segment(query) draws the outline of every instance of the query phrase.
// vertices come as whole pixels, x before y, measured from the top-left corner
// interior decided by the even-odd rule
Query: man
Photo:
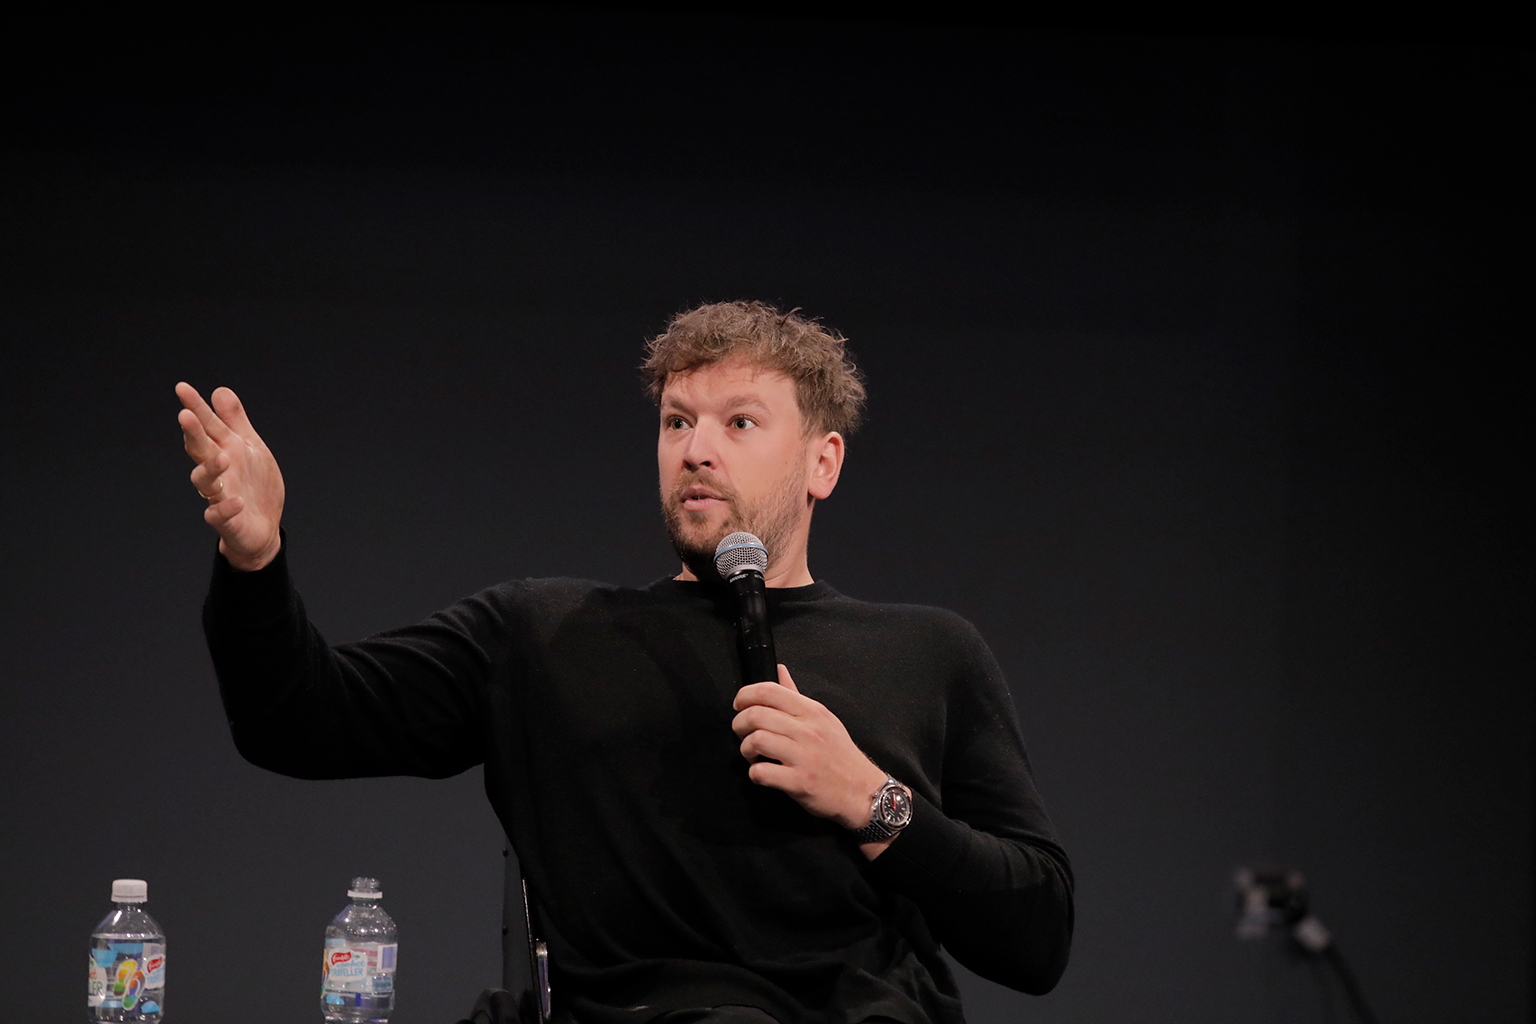
[[[810,575],[806,548],[815,504],[833,494],[865,392],[842,338],[795,314],[750,302],[710,304],[677,316],[649,347],[645,370],[660,411],[658,465],[663,513],[682,571],[639,590],[568,579],[512,581],[476,594],[418,624],[332,648],[309,623],[288,575],[281,473],[231,390],[215,390],[210,408],[188,384],[177,385],[185,443],[220,548],[203,620],[236,745],[250,762],[296,777],[449,776],[484,762],[487,791],[534,893],[536,927],[549,945],[558,1018],[592,1024],[716,1021],[959,1024],[962,1007],[938,945],[979,974],[1028,993],[1049,991],[1065,968],[1072,927],[1072,874],[1034,787],[1009,693],[986,646],[970,625],[946,611],[852,601]],[[737,529],[756,533],[768,550],[769,617],[781,662],[778,683],[742,680],[735,653],[733,596],[711,566],[718,540]]]

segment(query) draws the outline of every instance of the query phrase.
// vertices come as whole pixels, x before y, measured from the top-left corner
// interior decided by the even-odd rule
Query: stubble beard
[[[758,537],[767,549],[769,567],[775,566],[798,525],[803,503],[808,502],[804,479],[797,467],[793,468],[760,503],[749,502],[705,473],[686,473],[675,485],[671,494],[662,496],[663,515],[671,542],[679,557],[697,579],[707,581],[720,580],[714,565],[714,555],[720,541],[733,532],[746,531]],[[694,485],[705,485],[720,495],[729,508],[724,520],[714,529],[708,529],[709,513],[688,511],[682,504],[681,492]]]

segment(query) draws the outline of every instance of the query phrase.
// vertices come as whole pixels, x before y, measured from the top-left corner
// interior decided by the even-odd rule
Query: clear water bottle
[[[113,909],[100,923],[92,934],[89,963],[88,1009],[90,1021],[158,1022],[164,1017],[166,942],[162,927],[141,907],[147,899],[147,883],[137,879],[118,879],[112,883]]]
[[[378,880],[366,877],[355,877],[348,892],[352,902],[337,915],[326,929],[322,981],[322,1007],[325,1022],[384,1024],[395,1006],[394,980],[397,954],[397,929],[393,920],[379,905],[382,895]]]

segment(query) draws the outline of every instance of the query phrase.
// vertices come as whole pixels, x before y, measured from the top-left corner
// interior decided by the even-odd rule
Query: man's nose
[[[718,429],[707,421],[700,421],[689,433],[687,444],[682,455],[687,468],[696,469],[701,467],[718,468],[719,458],[719,442]]]

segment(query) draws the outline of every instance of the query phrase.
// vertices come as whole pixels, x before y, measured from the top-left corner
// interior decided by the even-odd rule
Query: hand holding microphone
[[[747,773],[754,783],[783,791],[814,816],[832,819],[846,829],[859,830],[858,839],[867,858],[876,857],[910,818],[910,793],[893,781],[858,748],[839,719],[824,705],[800,693],[786,666],[778,665],[767,615],[764,575],[768,565],[767,549],[755,535],[739,531],[724,538],[717,547],[714,563],[718,573],[734,590],[738,599],[738,643],[744,682],[734,701],[733,731],[741,738],[741,754],[751,763]],[[888,784],[899,788],[905,801],[905,816],[895,828],[873,828],[876,811]]]

